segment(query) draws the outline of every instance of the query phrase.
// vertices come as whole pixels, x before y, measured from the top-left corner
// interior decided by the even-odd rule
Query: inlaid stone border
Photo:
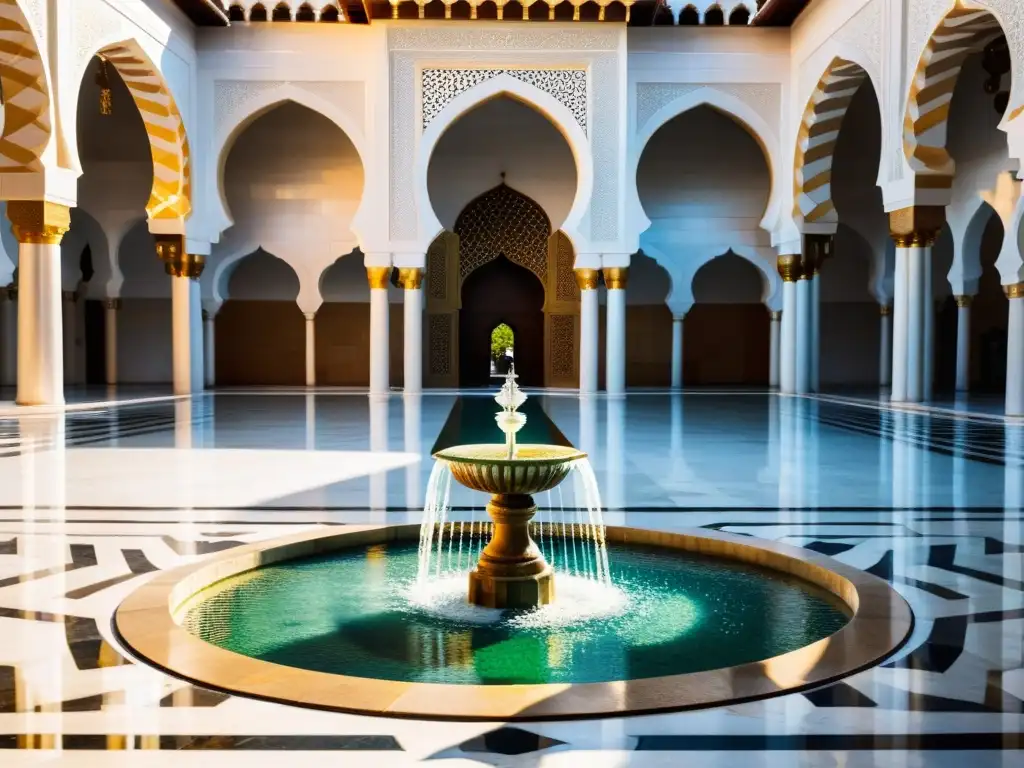
[[[795,576],[832,592],[849,606],[853,617],[839,632],[803,648],[759,662],[688,674],[605,683],[520,685],[444,685],[381,680],[320,673],[257,660],[213,646],[188,633],[177,622],[194,596],[213,583],[264,565],[344,549],[418,538],[419,525],[350,526],[342,530],[321,528],[280,539],[242,546],[195,564],[164,572],[131,594],[114,612],[114,632],[134,656],[171,674],[206,687],[238,695],[311,708],[376,715],[433,719],[527,721],[628,715],[719,706],[769,697],[820,686],[880,663],[903,645],[913,629],[913,616],[907,603],[883,580],[825,556],[785,544],[713,531],[668,532],[612,527],[606,532],[610,541],[691,551],[756,565]]]

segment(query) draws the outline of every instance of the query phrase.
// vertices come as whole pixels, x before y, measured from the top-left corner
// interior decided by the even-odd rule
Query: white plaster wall
[[[459,214],[473,199],[500,183],[502,171],[506,174],[505,182],[540,205],[548,216],[553,231],[559,229],[569,213],[576,193],[577,181],[576,164],[570,147],[558,130],[546,117],[531,107],[507,97],[499,97],[477,107],[464,115],[445,132],[436,146],[428,169],[428,191],[435,214],[446,229],[452,229]]]

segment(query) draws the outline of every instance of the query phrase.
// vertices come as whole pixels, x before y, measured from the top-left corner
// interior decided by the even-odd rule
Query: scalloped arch
[[[51,111],[51,94],[48,71],[31,24],[17,0],[0,0],[0,21],[2,28],[0,35],[0,82],[4,98],[3,111],[3,129],[0,138],[0,173],[25,172],[40,172],[43,167],[43,155],[49,145],[52,134]]]

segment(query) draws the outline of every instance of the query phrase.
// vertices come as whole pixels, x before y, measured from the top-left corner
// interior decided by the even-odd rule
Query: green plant
[[[514,348],[514,334],[511,328],[507,324],[501,323],[492,330],[491,339],[491,355],[494,360],[500,359],[504,354],[507,348]]]

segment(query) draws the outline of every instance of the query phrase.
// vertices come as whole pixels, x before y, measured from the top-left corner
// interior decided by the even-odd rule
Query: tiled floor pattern
[[[205,691],[132,661],[113,638],[109,622],[114,607],[150,573],[249,541],[272,538],[312,526],[411,521],[429,462],[415,460],[433,444],[454,398],[423,397],[409,425],[410,405],[394,399],[375,417],[364,396],[315,397],[312,421],[306,396],[259,398],[223,395],[189,403],[128,407],[52,420],[0,423],[4,448],[0,469],[21,475],[20,488],[0,487],[0,765],[236,765],[321,765],[329,749],[341,765],[636,765],[1011,766],[1024,762],[1024,546],[1021,499],[1024,471],[1016,453],[995,448],[1019,443],[1013,427],[1004,435],[957,421],[921,416],[887,428],[891,414],[866,415],[863,408],[756,395],[671,397],[650,395],[621,402],[545,397],[544,407],[571,440],[590,449],[615,524],[667,529],[706,527],[801,545],[888,579],[912,604],[917,624],[908,645],[887,663],[822,689],[715,710],[593,721],[519,724],[418,722],[307,711]],[[205,503],[226,493],[201,485],[191,506],[163,499],[156,479],[170,454],[205,455],[226,454],[219,468],[222,486],[265,451],[340,459],[334,472],[285,463],[279,468],[319,486],[310,489],[292,478],[269,479],[258,503],[241,490],[223,507]],[[129,490],[97,487],[73,469],[83,453],[96,450],[138,474],[119,478]],[[360,455],[372,470],[374,451],[391,471],[355,475],[341,463]],[[148,503],[129,506],[104,502],[134,496]]]

